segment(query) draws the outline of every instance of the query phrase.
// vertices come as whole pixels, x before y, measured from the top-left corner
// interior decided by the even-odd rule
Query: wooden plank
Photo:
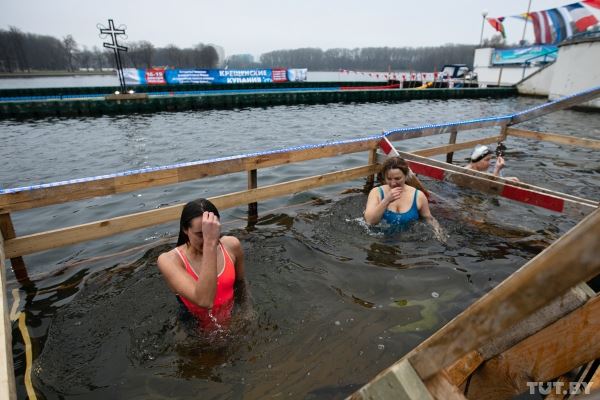
[[[371,165],[376,163],[377,161],[377,147],[371,149],[368,154],[368,164]],[[375,181],[375,175],[371,175],[367,177],[367,181],[365,187],[365,191],[369,191],[373,188]]]
[[[509,125],[512,125],[536,118],[583,103],[594,99],[600,96],[600,87],[596,87],[588,92],[575,95],[550,103],[529,111],[511,117]]]
[[[459,132],[455,129],[451,129],[451,133],[449,139],[449,145],[454,145],[456,142],[457,134]],[[448,152],[446,155],[446,162],[450,164],[452,164],[453,157],[454,153],[452,152]]]
[[[0,194],[0,213],[28,209],[96,197],[140,190],[148,188],[174,184],[208,177],[269,167],[297,162],[324,158],[370,150],[377,146],[377,139],[349,143],[324,145],[313,148],[274,153],[266,155],[251,156],[220,160],[194,165],[117,177],[103,178],[88,182],[72,183],[48,188],[27,190],[14,193]]]
[[[581,283],[536,312],[529,317],[521,321],[503,335],[493,338],[478,350],[470,352],[446,369],[450,382],[454,385],[459,386],[484,362],[507,350],[522,340],[539,331],[550,324],[579,307],[595,296],[593,291],[586,283]],[[419,347],[415,348],[418,352]]]
[[[438,400],[467,400],[463,394],[458,387],[451,383],[450,379],[445,371],[441,371],[433,377],[429,379],[425,382],[426,387],[434,398]],[[390,399],[394,399],[391,396]]]
[[[372,400],[376,399],[421,400],[434,400],[426,387],[410,364],[408,360],[403,360],[397,363],[389,373],[374,385],[369,385],[365,386],[350,396],[348,400]]]
[[[4,238],[0,232],[0,310],[3,315],[3,321],[0,327],[0,345],[2,349],[0,356],[0,398],[5,399],[16,399],[16,389],[13,362],[11,324],[9,317],[9,309],[6,282],[6,271],[4,245]]]
[[[546,141],[560,144],[576,146],[599,150],[600,150],[600,140],[572,137],[573,136],[562,135],[551,133],[546,133],[535,131],[513,128],[508,128],[507,134],[511,136]]]
[[[11,258],[11,266],[16,277],[17,281],[23,285],[27,285],[31,283],[30,279],[29,279],[25,263],[22,257]],[[5,239],[11,239],[16,237],[16,235],[10,214],[6,213],[0,213],[0,231]]]
[[[475,350],[468,353],[445,370],[448,377],[449,382],[455,386],[459,386],[485,361],[482,355],[479,351]]]
[[[455,167],[452,169],[442,168],[435,165],[436,163],[448,166],[452,165],[432,160],[422,158],[426,163],[408,160],[408,163],[412,171],[417,174],[428,176],[434,179],[446,181],[460,186],[476,190],[493,195],[498,195],[509,199],[559,212],[567,213],[578,218],[598,207],[595,205],[574,201],[569,198],[563,198],[553,195],[513,185],[514,181],[505,179],[499,180],[491,175],[485,174],[459,167]],[[477,172],[473,175],[471,172]]]
[[[581,282],[588,280],[600,273],[600,259],[597,255],[597,250],[600,246],[600,209],[597,209],[577,225],[526,264],[428,339],[410,359],[413,366],[422,378],[426,379],[450,365],[467,353],[480,347],[491,338],[499,335],[539,309]]]
[[[487,137],[476,140],[468,141],[459,143],[452,145],[447,145],[412,151],[408,152],[410,153],[424,157],[429,157],[433,156],[447,153],[451,153],[462,150],[468,149],[472,149],[475,145],[480,144],[492,144],[497,142],[502,139],[502,136],[498,135],[500,136]]]
[[[15,257],[109,236],[124,232],[169,222],[179,219],[183,204],[162,208],[80,225],[18,237],[5,241],[5,249],[7,257]],[[211,198],[210,199],[219,209],[223,209],[251,203],[341,182],[363,177],[376,172],[381,168],[376,164],[296,180]]]
[[[504,334],[493,338],[478,350],[484,360],[488,360],[507,350],[516,344],[573,311],[595,296],[594,292],[586,283],[582,283],[570,289],[563,296],[557,296],[554,300],[514,326]]]
[[[586,204],[595,208],[600,205],[597,201],[590,200],[564,193],[559,192],[522,182],[518,182],[496,176],[454,165],[409,153],[400,151],[400,156],[408,161],[412,161],[427,165],[445,171],[450,171],[459,173],[463,175],[468,175],[485,179],[487,181],[499,182],[514,187],[530,190],[537,192],[546,194],[577,203]],[[439,172],[435,172],[433,178],[438,179]]]
[[[564,374],[581,365],[600,358],[600,296],[589,301],[583,306],[537,333],[529,337],[505,352],[487,362],[472,375],[469,386],[468,395],[470,399],[510,398],[529,389],[527,382],[545,382]]]

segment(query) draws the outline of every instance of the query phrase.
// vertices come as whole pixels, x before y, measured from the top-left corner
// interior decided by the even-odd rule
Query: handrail
[[[394,141],[447,133],[452,131],[467,130],[495,126],[508,126],[559,110],[596,97],[600,94],[600,86],[513,114],[438,124],[433,124],[388,130],[379,135],[347,140],[266,151],[228,157],[134,170],[92,177],[6,189],[0,189],[0,213],[22,210],[107,195],[129,192],[146,188],[168,185],[206,177],[269,167],[295,162],[330,157],[335,154],[346,154],[374,149],[376,142],[382,135]],[[222,167],[216,167],[220,162]]]

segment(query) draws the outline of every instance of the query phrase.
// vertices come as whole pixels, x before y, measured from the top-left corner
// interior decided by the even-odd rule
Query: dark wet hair
[[[383,164],[381,173],[384,179],[387,179],[387,172],[393,169],[398,169],[402,171],[406,177],[406,184],[415,188],[422,191],[429,200],[430,194],[429,192],[420,181],[414,174],[410,173],[410,169],[406,161],[402,158],[398,156],[390,157],[385,160]]]
[[[183,231],[191,226],[191,220],[197,217],[202,216],[204,212],[212,212],[220,219],[219,213],[215,205],[208,200],[203,198],[201,198],[187,203],[183,208],[180,220],[180,228],[177,246],[184,244],[189,243],[189,236]]]

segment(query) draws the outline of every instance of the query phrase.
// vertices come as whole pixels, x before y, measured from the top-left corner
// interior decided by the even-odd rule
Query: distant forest
[[[380,47],[345,49],[341,48],[324,50],[317,48],[305,48],[289,50],[277,50],[262,54],[257,62],[251,55],[243,54],[233,55],[223,60],[219,56],[218,50],[210,45],[199,44],[191,48],[180,48],[174,45],[159,48],[147,41],[123,43],[128,47],[128,52],[122,54],[123,67],[146,68],[157,66],[168,66],[174,68],[269,68],[273,67],[306,68],[310,70],[335,71],[340,69],[377,71],[398,70],[432,71],[448,63],[461,63],[472,64],[475,45],[446,44],[438,47],[404,48]],[[59,39],[51,36],[25,33],[15,27],[9,27],[8,31],[0,28],[0,72],[59,71],[98,70],[115,67],[113,51],[95,46],[91,49],[81,47],[71,35]],[[499,46],[499,36],[484,44]]]

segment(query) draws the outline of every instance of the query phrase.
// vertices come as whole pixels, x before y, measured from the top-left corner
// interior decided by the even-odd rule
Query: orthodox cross
[[[113,50],[121,89],[121,94],[126,92],[125,80],[123,72],[123,68],[120,55],[120,51],[127,51],[127,47],[118,44],[117,35],[124,35],[126,40],[127,38],[125,32],[126,26],[121,25],[119,28],[115,28],[114,24],[112,19],[108,19],[108,29],[100,24],[97,24],[97,27],[100,31],[100,38],[104,39],[108,37],[111,37],[111,42],[107,42],[103,43],[103,47]]]

